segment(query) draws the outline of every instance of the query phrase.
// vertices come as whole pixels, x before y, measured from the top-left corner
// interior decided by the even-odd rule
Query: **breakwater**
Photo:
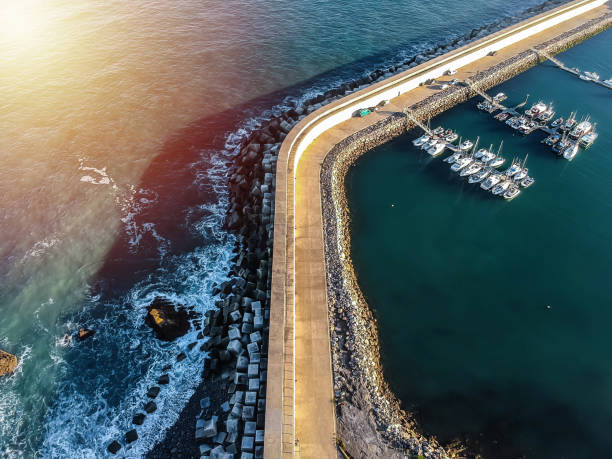
[[[350,215],[346,199],[345,176],[356,159],[366,152],[415,127],[411,117],[422,119],[437,115],[475,95],[470,87],[453,87],[406,108],[405,113],[396,113],[342,140],[333,147],[325,158],[321,171],[321,193],[323,213],[326,269],[330,316],[334,379],[334,393],[337,409],[337,431],[344,448],[352,455],[357,456],[363,453],[368,457],[404,457],[404,453],[421,454],[430,457],[448,457],[462,452],[462,444],[448,445],[443,449],[434,439],[423,437],[409,414],[401,410],[399,402],[384,379],[381,366],[376,322],[357,282],[350,255]],[[537,64],[540,60],[534,51],[526,51],[473,76],[471,84],[483,91],[504,81]],[[537,49],[553,54],[566,49],[611,26],[612,14],[608,13],[538,45]]]
[[[194,399],[198,420],[192,424],[189,435],[167,440],[158,451],[159,457],[181,451],[189,444],[192,454],[222,454],[241,451],[259,457],[263,456],[263,432],[267,411],[267,396],[276,396],[278,392],[268,385],[268,366],[280,363],[269,361],[268,337],[270,321],[272,250],[276,181],[274,173],[281,144],[295,125],[309,114],[347,94],[362,88],[471,40],[479,37],[483,29],[477,29],[462,40],[457,41],[432,49],[429,55],[420,55],[407,60],[402,64],[373,72],[368,75],[330,90],[263,122],[242,141],[235,163],[230,168],[228,179],[230,186],[230,206],[227,219],[227,227],[237,238],[229,276],[230,281],[216,287],[213,293],[218,296],[217,310],[207,314],[201,336],[196,348],[209,354],[203,377],[215,389],[212,398],[198,391]],[[413,110],[443,110],[471,95],[458,87],[461,92],[454,92],[446,98],[438,98],[433,105],[424,105]],[[408,129],[407,117],[398,116],[392,135],[400,135],[394,129],[404,123],[402,129]],[[423,451],[443,453],[434,445],[429,447],[422,446]],[[422,442],[418,441],[412,446],[417,449]],[[344,413],[350,413],[348,405]],[[283,317],[278,323],[285,323]]]

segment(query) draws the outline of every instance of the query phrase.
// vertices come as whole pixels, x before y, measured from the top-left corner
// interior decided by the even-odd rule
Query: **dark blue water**
[[[552,101],[559,115],[566,116],[573,110],[596,121],[599,140],[570,163],[539,142],[545,135],[514,136],[510,128],[475,109],[476,100],[469,101],[432,120],[432,126],[445,125],[486,146],[504,141],[503,156],[525,158],[535,184],[511,202],[498,199],[450,172],[448,164],[413,147],[411,140],[421,134],[413,131],[363,156],[350,171],[347,182],[352,219],[352,251],[359,282],[378,319],[386,378],[406,409],[414,412],[423,431],[445,443],[458,439],[486,457],[575,458],[612,457],[608,427],[612,421],[612,339],[609,328],[612,318],[612,293],[608,285],[612,269],[612,131],[611,90],[579,80],[546,62],[489,91],[493,94],[501,90],[510,96],[507,105],[518,104],[528,92],[532,101]],[[599,72],[604,78],[612,77],[612,31],[607,31],[558,56],[568,66]]]
[[[510,23],[540,0],[477,0],[469,5],[445,0],[425,5],[412,0],[372,2],[304,1],[193,1],[160,2],[107,0],[32,0],[0,4],[0,88],[4,97],[0,107],[0,193],[3,197],[0,216],[0,348],[20,356],[21,364],[14,376],[0,381],[0,455],[7,457],[92,457],[104,454],[105,445],[131,427],[131,416],[164,365],[195,339],[196,332],[174,343],[158,343],[142,322],[146,307],[157,294],[204,311],[212,307],[211,285],[225,279],[234,239],[221,229],[226,207],[225,171],[241,139],[257,126],[258,120],[344,81],[363,75],[383,64],[401,62],[442,42],[449,43],[486,25]],[[139,456],[161,438],[195,388],[203,356],[196,352],[171,370],[171,383],[158,398],[159,410],[145,421],[129,454]],[[87,342],[65,344],[62,338],[83,325],[96,330],[96,336]]]

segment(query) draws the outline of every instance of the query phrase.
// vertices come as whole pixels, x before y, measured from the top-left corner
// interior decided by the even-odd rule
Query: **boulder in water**
[[[182,306],[176,307],[173,303],[166,299],[158,297],[146,308],[148,312],[144,322],[151,327],[155,332],[157,337],[162,340],[171,341],[186,334],[189,330],[191,326],[190,321],[190,313]]]
[[[18,358],[15,356],[4,351],[0,350],[0,376],[8,375],[13,373],[18,364]]]
[[[112,454],[116,454],[121,448],[121,444],[117,441],[116,440],[114,441],[108,445],[107,450]]]
[[[96,333],[94,332],[96,331],[85,328],[81,328],[78,332],[78,337],[80,341],[82,341],[91,337]]]

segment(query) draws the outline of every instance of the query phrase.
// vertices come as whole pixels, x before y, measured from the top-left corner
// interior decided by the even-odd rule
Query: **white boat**
[[[520,194],[520,190],[518,186],[514,185],[513,185],[509,187],[509,188],[503,195],[506,200],[510,201]]]
[[[532,117],[536,117],[548,109],[548,107],[544,102],[540,101],[535,104],[528,110],[524,111],[526,115]]]
[[[517,182],[518,182],[522,180],[527,176],[528,172],[528,168],[523,168],[512,178]]]
[[[491,167],[498,167],[505,163],[505,158],[501,157],[502,156],[498,156],[491,160],[488,165]]]
[[[412,142],[414,146],[418,147],[422,145],[430,140],[430,136],[426,134],[425,134],[420,137],[412,141]]]
[[[563,124],[564,120],[561,116],[560,118],[558,118],[551,123],[551,127],[556,129],[557,128],[561,126]]]
[[[587,118],[576,125],[569,135],[574,139],[578,139],[582,137],[592,131],[593,127],[588,118]]]
[[[468,150],[473,147],[474,144],[468,139],[467,139],[461,143],[459,147],[460,149],[460,150],[464,151]]]
[[[502,92],[501,92],[497,94],[493,97],[493,100],[497,102],[501,102],[507,99],[507,96]]]
[[[490,151],[485,152],[480,158],[480,162],[481,161],[486,164],[487,163],[494,159],[496,157],[495,153],[494,153]]]
[[[445,141],[449,143],[452,143],[457,140],[458,136],[458,134],[454,132],[452,132],[444,137]]]
[[[451,169],[452,171],[457,172],[459,171],[474,161],[471,158],[467,157],[462,157],[453,164],[452,163]]]
[[[467,167],[466,167],[461,171],[460,176],[468,176],[474,174],[478,172],[482,169],[483,165],[482,163],[475,161]]]
[[[580,138],[580,144],[584,147],[588,147],[592,145],[596,139],[597,139],[598,135],[596,132],[592,131],[591,132],[585,135]]]
[[[568,131],[572,129],[575,125],[576,124],[575,113],[572,112],[569,117],[561,127],[560,125],[560,129],[564,131]]]
[[[563,157],[568,160],[570,161],[574,159],[577,154],[579,150],[579,146],[577,141],[566,148],[563,153]]]
[[[477,159],[478,159],[482,158],[483,154],[488,153],[488,150],[484,148],[480,148],[474,155],[474,158]]]
[[[487,167],[483,167],[479,172],[470,175],[469,180],[468,178],[469,183],[474,183],[481,182],[489,176],[491,172],[491,169]]]
[[[439,126],[432,131],[434,135],[439,135],[443,133],[444,132],[444,128],[440,126]]]
[[[504,177],[500,174],[495,174],[491,175],[480,185],[482,189],[486,190],[490,190],[490,189],[498,184],[503,178]]]
[[[511,177],[518,173],[521,169],[521,168],[520,164],[514,161],[513,162],[509,168],[502,172],[507,177]]]
[[[596,72],[590,72],[586,71],[578,77],[586,81],[599,81],[600,77]]]
[[[612,89],[612,78],[603,81],[602,84],[607,87],[611,89]]]
[[[526,188],[532,185],[535,181],[532,177],[528,176],[527,176],[520,183],[522,187]]]
[[[504,194],[511,184],[511,181],[507,180],[504,180],[498,184],[492,189],[492,193],[495,195],[500,195]]]
[[[434,138],[430,138],[432,139],[422,144],[421,147],[424,150],[428,150],[433,147],[438,143],[438,139]]]
[[[458,151],[457,151],[450,156],[444,159],[445,162],[450,163],[455,163],[460,157],[461,159],[462,153]]]
[[[442,153],[446,148],[445,144],[441,143],[437,143],[435,146],[427,150],[427,153],[432,156],[435,157]]]

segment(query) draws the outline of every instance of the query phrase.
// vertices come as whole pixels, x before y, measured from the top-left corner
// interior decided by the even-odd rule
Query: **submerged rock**
[[[121,444],[117,441],[116,440],[114,441],[108,445],[107,450],[112,454],[116,454],[121,448]]]
[[[144,322],[153,329],[160,340],[171,341],[186,334],[189,330],[191,326],[190,321],[190,314],[183,306],[176,307],[173,303],[166,299],[158,297],[146,308],[148,312]]]
[[[82,341],[93,336],[95,333],[95,331],[90,329],[85,328],[81,328],[78,332],[78,337],[80,341]]]
[[[0,350],[0,376],[8,375],[13,373],[18,364],[18,358],[13,355]]]

